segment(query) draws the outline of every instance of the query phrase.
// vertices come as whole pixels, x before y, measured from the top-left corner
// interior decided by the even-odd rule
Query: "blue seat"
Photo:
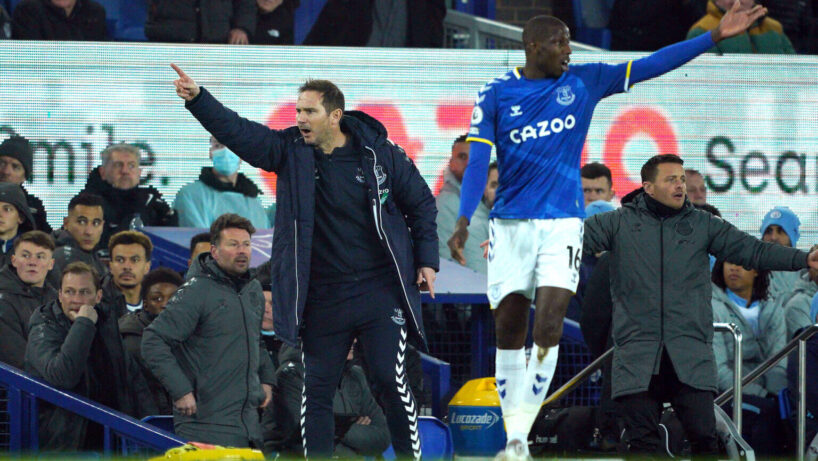
[[[580,42],[606,49],[610,49],[611,43],[611,35],[610,31],[607,27],[610,13],[614,0],[572,0],[573,6],[573,10],[576,26],[576,31],[574,31],[573,38]]]

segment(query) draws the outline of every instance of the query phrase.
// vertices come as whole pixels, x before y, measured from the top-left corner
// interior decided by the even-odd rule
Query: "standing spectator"
[[[97,273],[83,262],[73,262],[64,269],[58,299],[36,309],[30,320],[30,333],[25,355],[25,370],[34,377],[41,379],[58,389],[69,391],[91,399],[100,404],[138,418],[157,413],[156,407],[136,362],[124,349],[119,333],[116,314],[100,302],[102,294]],[[51,451],[101,450],[103,446],[103,427],[71,411],[41,401],[39,420],[39,449]]]
[[[209,253],[211,250],[211,236],[209,232],[204,232],[195,235],[191,238],[190,245],[190,257],[188,260],[188,268],[190,268],[193,263],[197,259],[198,255],[205,252]]]
[[[763,241],[774,243],[787,247],[795,247],[800,237],[800,219],[791,209],[785,206],[776,206],[764,215],[760,229],[761,237]],[[790,299],[800,276],[800,272],[775,271],[770,274],[770,286],[769,293],[771,297]]]
[[[148,0],[148,15],[145,25],[145,35],[150,41],[167,42],[249,44],[256,27],[256,0],[201,0],[194,2],[187,0]]]
[[[448,237],[453,233],[459,210],[461,181],[468,162],[469,142],[465,141],[467,135],[462,135],[456,139],[452,147],[452,152],[448,167],[443,174],[444,183],[436,199],[436,204],[438,212],[437,218],[438,250],[441,257],[451,258],[451,254],[446,243]],[[494,197],[498,184],[498,172],[496,162],[493,168],[489,168],[489,176],[482,199],[468,227],[470,233],[475,237],[467,243],[464,252],[464,260],[458,262],[478,272],[485,274],[487,270],[486,259],[482,257],[483,251],[479,244],[488,239],[489,227],[488,216],[494,201]]]
[[[111,272],[102,279],[102,286],[103,294],[102,303],[109,307],[120,318],[128,313],[141,309],[143,304],[141,284],[145,275],[150,271],[152,251],[153,247],[149,238],[143,233],[136,231],[123,231],[114,235],[109,242],[109,249],[111,256],[109,267]]]
[[[707,204],[707,187],[703,175],[698,170],[692,169],[685,169],[687,194],[690,201],[695,205],[702,206]]]
[[[164,310],[167,303],[176,291],[184,282],[181,276],[176,272],[165,267],[161,267],[148,273],[144,278],[142,284],[142,290],[143,308],[130,313],[119,319],[118,323],[125,349],[138,363],[148,385],[160,414],[165,415],[172,415],[173,403],[169,395],[157,378],[152,374],[141,354],[141,345],[144,329]]]
[[[219,217],[210,228],[213,246],[209,254],[203,253],[189,271],[195,273],[169,301],[164,311],[143,331],[142,355],[153,375],[157,377],[169,393],[174,403],[174,423],[176,434],[186,439],[226,446],[262,448],[263,444],[257,408],[265,408],[270,401],[275,376],[271,361],[260,338],[264,301],[260,283],[249,274],[252,234],[256,231],[248,220],[235,214],[226,214]]]
[[[106,25],[106,12],[102,5],[94,0],[24,0],[15,7],[13,14],[12,35],[14,39],[36,40],[105,41],[108,37]]]
[[[243,174],[238,172],[241,162],[239,157],[211,136],[209,156],[213,163],[213,167],[203,167],[198,180],[183,186],[177,194],[173,206],[178,216],[179,226],[186,227],[208,228],[217,217],[229,212],[235,213],[250,220],[257,229],[270,228],[267,215],[258,197],[261,191],[252,181]]]
[[[785,34],[780,23],[767,15],[758,21],[744,33],[717,43],[710,51],[721,54],[730,53],[790,54],[794,55],[795,51],[792,44]],[[733,6],[736,0],[709,0],[707,4],[707,14],[691,27],[687,37],[692,38],[716,28],[726,11]],[[755,0],[740,0],[740,11],[748,11],[756,5]]]
[[[0,183],[0,267],[3,267],[8,262],[10,254],[13,248],[14,240],[21,234],[37,228],[33,225],[33,218],[27,205],[25,195],[20,186],[12,183]]]
[[[717,444],[713,399],[719,384],[713,348],[712,288],[707,276],[709,265],[708,253],[757,269],[797,270],[808,266],[818,268],[818,251],[806,252],[757,240],[714,215],[694,207],[686,198],[682,158],[674,155],[656,155],[646,162],[641,171],[644,190],[632,202],[613,212],[597,214],[585,221],[584,252],[610,251],[610,267],[614,350],[612,375],[613,397],[618,399],[626,428],[629,448],[634,453],[656,453],[659,447],[658,424],[663,401],[671,401],[690,440],[693,456],[716,454]]]
[[[300,0],[256,0],[258,8],[257,15],[257,23],[255,32],[252,43],[270,45],[294,45],[294,28],[295,12],[300,4]]]
[[[613,188],[612,175],[610,169],[604,164],[597,162],[592,162],[583,166],[580,171],[584,201],[584,207],[588,207],[590,204],[599,200],[609,202],[614,198],[615,192]]]
[[[54,253],[55,267],[49,274],[49,281],[55,288],[59,288],[59,282],[63,269],[69,264],[76,261],[81,261],[91,266],[100,274],[104,276],[108,271],[108,266],[100,256],[100,252],[97,248],[101,238],[104,227],[103,208],[104,202],[102,198],[94,194],[81,193],[71,199],[68,205],[68,215],[64,218],[63,227],[54,233],[58,249]]]
[[[610,15],[609,27],[612,36],[611,49],[615,51],[654,51],[666,46],[684,39],[690,24],[692,24],[705,13],[705,0],[615,0]]]
[[[716,262],[712,272],[713,291],[712,295],[713,321],[738,325],[742,333],[742,373],[746,375],[784,348],[787,342],[785,314],[780,301],[769,296],[769,272],[762,270],[746,270],[742,266],[723,261]],[[753,410],[744,410],[743,434],[750,445],[762,456],[780,455],[780,437],[773,436],[780,422],[777,400],[777,393],[786,386],[786,360],[782,360],[753,383],[742,387],[745,405],[754,406]],[[726,331],[714,334],[713,342],[718,378],[718,391],[723,392],[732,388],[735,368],[733,336]]]
[[[11,258],[11,264],[0,269],[0,361],[22,369],[29,328],[29,319],[36,308],[57,298],[57,293],[53,288],[45,283],[47,273],[53,266],[54,241],[49,235],[39,231],[31,231],[21,235],[14,243],[14,252]]]
[[[329,0],[325,5],[303,44],[308,45],[395,47],[414,47],[437,48],[442,47],[444,36],[443,24],[446,13],[446,4],[443,0],[368,0]]]
[[[14,136],[5,140],[0,146],[0,182],[7,182],[20,185],[25,195],[37,229],[47,233],[53,232],[47,221],[46,214],[42,201],[27,191],[23,185],[25,181],[31,179],[33,167],[33,151],[27,139],[20,136]]]
[[[138,229],[144,226],[176,226],[178,221],[176,214],[163,199],[159,191],[151,186],[139,186],[141,173],[141,149],[129,144],[120,143],[110,146],[101,153],[102,165],[91,172],[83,192],[96,194],[104,199],[103,209],[105,225],[100,244],[104,247],[108,245],[109,237],[119,231]]]

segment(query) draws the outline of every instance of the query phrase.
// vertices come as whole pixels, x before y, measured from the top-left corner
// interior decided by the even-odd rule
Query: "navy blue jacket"
[[[271,258],[271,277],[273,289],[274,325],[277,336],[292,346],[297,346],[309,284],[312,239],[314,230],[315,182],[314,147],[305,143],[296,126],[275,131],[262,124],[243,118],[217,101],[207,90],[201,87],[201,93],[185,106],[213,136],[251,165],[277,174],[275,228]],[[416,282],[418,267],[430,267],[438,271],[439,265],[435,200],[428,186],[413,163],[401,148],[387,139],[387,131],[381,123],[363,112],[347,111],[342,120],[342,129],[362,145],[361,162],[369,192],[372,217],[381,243],[390,259],[401,282],[407,315],[412,321],[411,333],[425,350],[426,344],[421,315],[420,295]]]

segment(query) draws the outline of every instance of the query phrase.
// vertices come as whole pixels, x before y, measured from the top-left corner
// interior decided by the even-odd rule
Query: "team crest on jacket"
[[[402,327],[405,323],[405,319],[403,316],[403,310],[400,308],[395,308],[394,311],[394,315],[390,317],[394,323]]]
[[[378,185],[379,186],[383,185],[387,178],[386,174],[383,170],[382,166],[376,164],[375,169],[375,173]]]
[[[365,179],[363,169],[360,167],[358,167],[357,170],[356,178],[357,182],[361,183],[361,184],[365,183]]]
[[[558,103],[564,106],[567,106],[573,103],[575,99],[575,95],[569,85],[565,85],[556,89],[557,97],[556,99]]]

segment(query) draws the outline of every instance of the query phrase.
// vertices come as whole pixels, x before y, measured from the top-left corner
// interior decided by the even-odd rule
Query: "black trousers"
[[[304,328],[302,332],[305,379],[302,403],[302,436],[306,457],[328,458],[332,456],[334,444],[333,398],[340,379],[346,357],[355,338],[360,342],[371,380],[379,386],[394,450],[399,457],[420,458],[421,452],[418,428],[418,409],[408,383],[405,359],[408,329],[412,321],[404,311],[402,286],[390,281],[361,294],[348,297],[339,294],[345,289],[335,290],[333,303],[308,301],[304,316]]]
[[[644,454],[655,454],[661,452],[659,426],[663,402],[670,402],[677,414],[690,442],[692,455],[718,455],[718,444],[715,426],[714,397],[713,392],[696,389],[680,382],[667,352],[663,352],[659,374],[652,377],[648,391],[617,398],[625,427],[629,452]]]

